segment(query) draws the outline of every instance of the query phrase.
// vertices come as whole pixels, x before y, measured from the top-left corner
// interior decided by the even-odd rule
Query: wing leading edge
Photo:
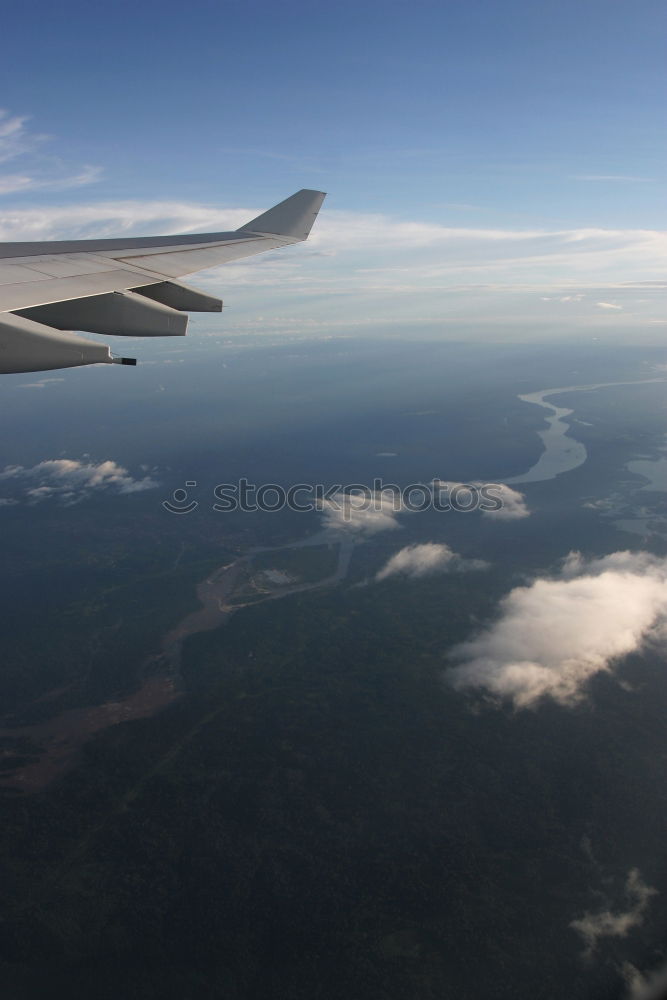
[[[73,335],[72,330],[127,336],[178,336],[186,333],[188,311],[221,311],[223,302],[173,279],[234,260],[306,240],[324,199],[325,193],[303,189],[233,232],[93,240],[32,243],[0,243],[0,373],[40,371],[91,364],[131,360],[113,358],[108,346]]]

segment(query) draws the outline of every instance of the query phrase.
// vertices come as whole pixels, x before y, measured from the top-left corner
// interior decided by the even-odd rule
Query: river
[[[664,383],[667,379],[661,378],[581,385],[547,389],[517,396],[520,400],[543,407],[550,414],[546,417],[548,425],[546,430],[538,432],[544,446],[544,450],[537,462],[524,473],[504,480],[508,484],[540,482],[551,480],[584,464],[588,456],[584,444],[575,440],[569,433],[571,426],[564,420],[574,413],[573,409],[563,408],[546,401],[549,397],[567,393],[597,390],[610,387]]]

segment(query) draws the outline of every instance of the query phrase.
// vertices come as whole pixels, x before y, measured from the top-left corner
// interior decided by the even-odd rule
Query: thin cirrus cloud
[[[375,580],[379,582],[395,575],[400,575],[410,578],[418,578],[439,573],[462,572],[487,569],[490,564],[484,560],[463,558],[445,544],[433,543],[424,543],[405,547],[394,554],[375,576]]]
[[[15,465],[5,467],[0,473],[0,484],[12,492],[12,496],[0,498],[0,506],[14,506],[20,503],[35,504],[47,501],[56,501],[67,506],[79,503],[97,493],[128,494],[155,488],[158,484],[150,475],[135,479],[126,468],[111,460],[96,462],[89,460],[49,459],[30,467]]]
[[[419,276],[421,287],[445,278],[456,286],[462,276],[477,285],[487,279],[504,282],[508,273],[521,273],[517,288],[542,284],[542,279],[573,285],[572,270],[581,279],[594,274],[596,282],[613,270],[618,282],[628,282],[627,265],[655,271],[656,280],[663,277],[662,267],[667,259],[667,235],[660,230],[583,228],[570,230],[476,228],[444,225],[428,221],[397,219],[387,215],[329,210],[325,207],[300,257],[291,253],[262,258],[277,261],[297,261],[302,272],[304,260],[319,261],[319,269],[344,252],[348,280],[368,288],[380,287],[400,293],[406,282],[409,288]],[[188,202],[129,200],[60,206],[26,207],[12,212],[12,217],[0,221],[0,237],[4,240],[102,237],[121,232],[145,232],[148,225],[156,232],[235,229],[267,206],[227,209]],[[224,267],[227,278],[233,270],[236,283],[242,284],[257,267],[241,261]],[[650,280],[654,274],[642,274],[642,280]],[[284,272],[274,280],[282,284]]]
[[[473,270],[497,260],[506,261],[509,254],[518,260],[561,259],[571,262],[593,255],[617,254],[625,249],[642,255],[646,259],[667,254],[666,235],[658,230],[585,228],[564,230],[536,228],[514,229],[450,226],[430,221],[397,219],[385,214],[330,210],[325,207],[309,239],[309,248],[328,251],[381,250],[405,257],[404,251],[438,248],[443,255],[434,265],[434,274],[441,274],[440,269]],[[44,238],[71,237],[85,235],[104,236],[111,231],[125,230],[151,222],[158,229],[178,229],[184,232],[221,225],[236,228],[267,206],[250,206],[246,208],[223,208],[190,202],[125,200],[121,201],[21,209],[3,223],[3,238],[20,239],[26,231],[33,232],[39,227]],[[409,273],[411,261],[408,257],[399,272]],[[374,274],[371,258],[366,274]]]
[[[65,382],[65,379],[61,377],[46,377],[34,382],[26,383],[20,383],[16,385],[16,388],[20,390],[29,389],[45,389],[47,386]]]
[[[0,196],[43,190],[55,191],[79,187],[93,183],[100,179],[103,171],[100,167],[89,165],[73,169],[56,157],[46,155],[42,150],[50,139],[49,135],[32,131],[29,126],[29,117],[21,115],[12,115],[4,109],[0,109],[0,164],[20,160],[22,169],[7,173],[0,173]]]
[[[31,174],[16,174],[0,175],[0,195],[20,193],[24,191],[45,190],[59,190],[84,186],[98,181],[102,174],[102,168],[88,165],[72,175],[65,173],[60,176],[52,177],[42,177]]]
[[[102,238],[117,235],[144,235],[148,233],[187,232],[210,230],[226,231],[236,229],[251,217],[253,209],[221,209],[204,205],[166,201],[143,202],[125,200],[121,201],[102,201],[86,204],[55,206],[51,205],[23,207],[12,211],[11,216],[0,217],[0,239],[8,241],[33,239]]]
[[[582,175],[575,175],[574,179],[579,181],[600,182],[628,182],[649,183],[653,182],[654,178],[644,176],[617,174],[584,174]]]
[[[667,560],[647,553],[623,551],[588,561],[578,553],[570,553],[556,576],[536,579],[530,585],[515,588],[501,601],[498,620],[475,637],[454,648],[449,656],[457,664],[446,673],[446,681],[457,689],[480,689],[498,701],[509,700],[516,709],[534,708],[547,697],[566,707],[582,700],[592,676],[609,671],[625,656],[642,648],[647,642],[664,640],[667,621]]]
[[[0,109],[0,162],[5,162],[27,153],[33,152],[49,139],[47,135],[33,132],[29,129],[27,124],[29,120],[28,116],[12,115],[5,109]]]

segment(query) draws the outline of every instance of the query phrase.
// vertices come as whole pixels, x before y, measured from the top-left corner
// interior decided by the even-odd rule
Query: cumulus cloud
[[[405,547],[390,558],[386,564],[375,576],[376,581],[380,581],[397,574],[401,574],[411,578],[417,578],[437,573],[487,569],[490,563],[476,559],[464,559],[445,544],[431,543],[424,543]]]
[[[516,520],[530,516],[530,511],[527,506],[524,494],[506,484],[477,481],[466,483],[436,479],[432,484],[434,492],[439,498],[441,503],[449,501],[455,510],[479,510],[483,516],[495,520]]]
[[[605,937],[626,937],[629,931],[643,923],[644,915],[652,897],[658,894],[657,890],[645,884],[637,867],[629,871],[625,885],[625,895],[629,905],[626,910],[617,912],[607,909],[597,913],[586,912],[583,917],[574,920],[569,924],[584,940],[586,947],[586,954],[591,955],[595,950],[599,940]]]
[[[643,973],[628,962],[624,962],[621,971],[628,987],[627,1000],[663,1000],[667,995],[667,965],[662,965],[651,972]]]
[[[487,484],[476,482],[466,484],[435,479],[431,484],[415,484],[402,490],[396,485],[375,492],[367,488],[354,492],[339,492],[332,497],[318,501],[318,509],[323,513],[325,528],[368,537],[381,531],[394,530],[400,527],[398,515],[423,511],[432,507],[438,510],[460,512],[479,510],[483,516],[498,520],[512,520],[530,515],[523,494],[503,484]]]
[[[531,708],[547,696],[566,706],[583,698],[587,682],[596,674],[610,671],[621,658],[641,648],[645,642],[663,640],[667,618],[667,561],[643,552],[626,551],[587,561],[578,553],[570,553],[556,577],[537,579],[527,586],[514,588],[501,602],[499,619],[476,637],[454,648],[450,656],[459,663],[447,673],[447,679],[455,688],[482,688],[495,697],[510,699],[516,708]]]
[[[497,509],[483,510],[482,512],[485,517],[496,520],[515,520],[524,518],[530,515],[530,511],[527,507],[524,494],[505,484],[494,484],[493,488],[501,503],[501,507]]]
[[[338,493],[330,499],[324,499],[318,502],[318,507],[323,513],[325,529],[340,531],[362,537],[367,537],[383,531],[399,529],[397,515],[405,510],[400,497],[391,491],[377,492],[367,491],[367,493]]]
[[[0,483],[12,484],[20,489],[19,496],[0,499],[0,505],[9,506],[22,501],[33,504],[48,500],[56,500],[68,506],[78,503],[97,492],[110,492],[120,494],[129,494],[154,488],[159,484],[148,475],[136,480],[124,467],[111,460],[96,463],[90,460],[54,459],[43,461],[31,467],[16,465],[6,467],[0,473]]]

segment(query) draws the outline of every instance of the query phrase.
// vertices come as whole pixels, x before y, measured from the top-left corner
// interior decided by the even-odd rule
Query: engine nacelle
[[[220,312],[223,307],[222,300],[179,282],[169,281],[164,281],[158,283],[137,287],[133,291],[152,300],[177,310],[192,312]]]
[[[79,330],[106,335],[116,335],[136,337],[163,336],[185,336],[188,320],[188,316],[174,308],[130,291],[108,293],[46,304],[16,311],[18,315],[60,330]]]
[[[87,340],[72,333],[56,330],[27,318],[10,313],[0,314],[0,373],[10,373],[33,372],[102,363],[134,363],[131,359],[113,358],[107,345]]]

